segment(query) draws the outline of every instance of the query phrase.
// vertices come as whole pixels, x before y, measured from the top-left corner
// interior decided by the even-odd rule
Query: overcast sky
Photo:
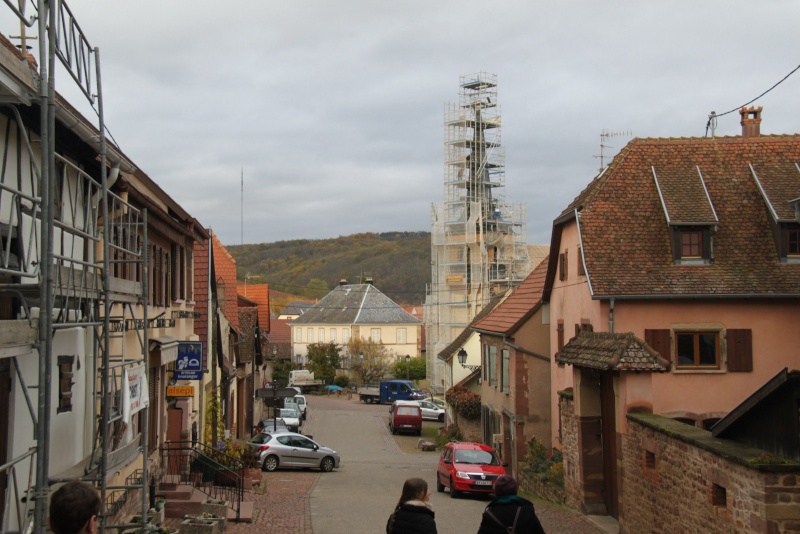
[[[443,201],[443,111],[445,102],[458,102],[459,76],[481,71],[496,74],[506,156],[506,200],[528,205],[528,242],[548,245],[553,220],[592,178],[599,168],[600,132],[631,132],[634,137],[703,137],[709,112],[723,113],[735,109],[767,90],[800,64],[800,3],[796,0],[686,0],[657,2],[605,0],[484,1],[378,0],[242,0],[235,2],[200,0],[81,0],[69,4],[92,46],[100,49],[106,125],[123,152],[203,225],[212,228],[227,245],[305,238],[330,238],[362,232],[430,230],[431,204]],[[798,133],[800,70],[754,104],[764,106],[762,133]],[[720,118],[716,135],[740,135],[739,115],[735,112]],[[67,76],[60,73],[56,89],[83,110]],[[631,137],[625,135],[608,140],[607,158],[617,153]],[[19,30],[5,9],[3,33],[16,35]]]

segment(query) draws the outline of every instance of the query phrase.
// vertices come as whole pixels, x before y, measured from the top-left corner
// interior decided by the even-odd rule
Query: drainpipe
[[[614,333],[614,311],[615,299],[611,297],[610,301],[609,318],[609,331],[610,333]]]

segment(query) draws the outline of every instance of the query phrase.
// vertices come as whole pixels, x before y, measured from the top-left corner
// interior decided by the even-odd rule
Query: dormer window
[[[709,227],[697,226],[672,226],[673,254],[675,262],[679,264],[706,264],[711,262],[711,233]]]
[[[784,237],[785,254],[787,258],[796,258],[800,259],[800,225],[785,225],[783,233]]]

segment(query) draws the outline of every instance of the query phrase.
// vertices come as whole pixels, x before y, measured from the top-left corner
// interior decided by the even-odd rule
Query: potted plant
[[[181,534],[217,534],[222,531],[220,529],[220,523],[217,521],[213,521],[199,516],[187,519],[181,522],[180,529]]]
[[[208,516],[220,517],[223,518],[222,523],[223,523],[222,528],[224,528],[227,515],[227,511],[229,507],[229,503],[225,500],[207,499],[201,503],[201,515],[208,514]]]

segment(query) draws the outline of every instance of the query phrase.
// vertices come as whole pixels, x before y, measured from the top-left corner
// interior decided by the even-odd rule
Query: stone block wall
[[[620,531],[627,533],[655,532],[752,533],[776,534],[800,531],[800,463],[770,463],[760,450],[726,440],[713,438],[710,432],[667,418],[649,414],[628,414],[629,434],[622,437],[622,467],[624,475],[621,491],[622,511],[620,518]]]
[[[574,401],[571,390],[566,390],[559,393],[560,433],[561,449],[563,460],[565,484],[564,489],[564,501],[568,506],[579,509],[583,499],[581,493],[580,474],[579,423],[574,411]]]

